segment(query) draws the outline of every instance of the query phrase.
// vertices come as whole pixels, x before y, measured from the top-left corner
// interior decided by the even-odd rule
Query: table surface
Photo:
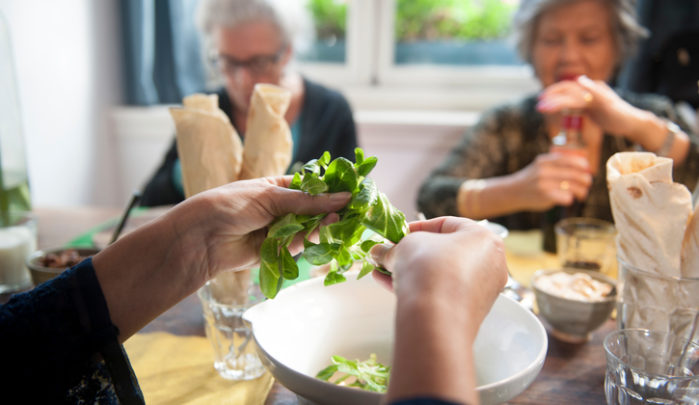
[[[601,341],[607,334],[615,329],[615,321],[609,320],[599,329],[592,334],[591,340],[583,344],[571,344],[558,341],[549,334],[549,346],[547,355],[542,371],[524,393],[507,403],[514,404],[559,404],[564,403],[587,404],[600,404],[605,402],[603,387],[606,361]],[[62,245],[95,226],[120,215],[120,208],[82,208],[38,208],[34,210],[38,217],[39,248],[50,248]],[[204,323],[199,302],[195,296],[191,295],[148,324],[141,332],[164,331],[180,335],[204,335]],[[266,401],[266,405],[294,405],[299,404],[297,397],[276,381]]]

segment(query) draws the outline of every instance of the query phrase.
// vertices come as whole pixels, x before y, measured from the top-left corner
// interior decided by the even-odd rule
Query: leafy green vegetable
[[[360,388],[368,391],[381,392],[386,392],[388,385],[390,374],[390,366],[386,366],[377,362],[376,355],[372,353],[369,359],[364,361],[356,360],[352,361],[340,356],[331,356],[332,364],[319,372],[316,376],[317,378],[337,384]]]
[[[342,157],[333,160],[327,151],[318,159],[314,159],[305,164],[300,172],[295,173],[290,188],[304,191],[312,195],[345,191],[353,193],[350,202],[339,213],[339,221],[326,225],[319,225],[326,214],[311,216],[290,214],[277,218],[269,227],[267,237],[261,246],[260,287],[266,297],[274,298],[280,289],[284,279],[294,279],[298,277],[298,267],[287,247],[298,233],[304,232],[304,258],[313,265],[322,265],[330,263],[330,270],[324,281],[325,286],[345,281],[344,273],[357,261],[363,261],[358,279],[370,273],[375,267],[365,259],[368,252],[379,241],[361,239],[365,230],[369,229],[392,242],[396,243],[409,232],[404,214],[390,204],[388,199],[367,176],[378,162],[376,157],[365,158],[363,150],[358,147],[355,151],[355,164]],[[319,232],[320,240],[316,245],[307,238],[316,228]]]

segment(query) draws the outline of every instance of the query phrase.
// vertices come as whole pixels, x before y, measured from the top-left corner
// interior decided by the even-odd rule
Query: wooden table
[[[537,378],[527,390],[509,403],[514,404],[560,404],[564,403],[585,404],[601,404],[605,402],[603,387],[605,370],[605,357],[601,342],[607,334],[615,329],[615,321],[609,320],[599,329],[593,333],[591,340],[584,344],[569,344],[558,341],[549,335],[549,348],[543,369]],[[49,208],[37,208],[39,239],[39,248],[49,248],[63,245],[87,230],[108,220],[119,216],[120,208],[77,208],[71,209]],[[147,325],[141,332],[164,331],[180,335],[204,335],[204,325],[199,302],[195,295],[191,295]],[[275,383],[265,403],[267,405],[299,405],[297,397],[279,383]]]

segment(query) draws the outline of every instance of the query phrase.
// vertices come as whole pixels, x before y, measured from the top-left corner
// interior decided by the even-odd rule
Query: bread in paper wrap
[[[257,84],[254,89],[247,118],[247,125],[243,155],[243,163],[240,175],[240,179],[245,179],[270,176],[276,176],[284,174],[291,162],[292,148],[292,140],[290,130],[284,116],[291,99],[291,93],[287,90],[270,84]]]
[[[240,179],[247,179],[268,176],[276,176],[284,174],[291,161],[292,147],[292,139],[284,115],[290,103],[291,96],[288,90],[268,84],[257,84],[254,90],[247,118],[247,129],[244,146],[225,113],[219,109],[217,96],[197,94],[186,97],[183,101],[183,108],[172,108],[170,112],[175,122],[177,145],[186,197]],[[250,270],[244,270],[235,272],[222,272],[211,281],[215,294],[238,303],[245,303],[248,296],[247,288],[250,284]]]
[[[686,247],[696,245],[696,228],[688,225],[692,216],[691,194],[684,185],[672,182],[672,160],[645,152],[622,152],[614,155],[607,161],[607,176],[611,207],[617,231],[617,251],[620,259],[637,270],[633,270],[622,264],[619,324],[625,328],[642,328],[671,332],[678,336],[689,336],[699,305],[699,281],[688,280],[686,272],[690,262],[696,264],[696,256],[683,257],[688,251]],[[691,233],[685,237],[685,230]]]
[[[692,212],[691,195],[684,185],[672,182],[672,159],[657,156],[648,152],[622,152],[614,155],[607,161],[607,179],[613,216],[618,233],[617,245],[619,257],[626,262],[637,267],[659,274],[680,277],[680,255],[684,233]]]
[[[699,204],[697,204],[695,208],[690,221],[685,231],[683,240],[680,266],[682,277],[699,279]]]
[[[218,109],[218,99],[216,95],[194,94],[183,99],[183,108],[171,108],[170,113],[175,123],[177,148],[182,170],[182,174],[185,196],[189,197],[200,192],[234,181],[238,178],[242,162],[243,147],[239,137],[225,113]]]

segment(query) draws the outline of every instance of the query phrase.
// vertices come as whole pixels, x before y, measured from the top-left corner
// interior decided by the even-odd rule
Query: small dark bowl
[[[598,272],[581,270],[561,269],[538,270],[533,276],[531,285],[535,293],[540,316],[545,319],[552,329],[552,335],[558,339],[573,343],[581,343],[589,340],[591,333],[607,321],[615,308],[617,296],[616,281]],[[609,284],[613,287],[611,292],[602,301],[583,301],[570,299],[550,294],[538,288],[537,283],[539,277],[562,271],[569,274],[580,273],[588,274],[595,280]]]
[[[82,258],[82,260],[99,252],[99,249],[93,248],[55,248],[57,249],[41,250],[37,251],[30,255],[26,263],[31,275],[34,285],[38,285],[57,276],[65,270],[72,266],[68,265],[61,267],[48,267],[42,264],[45,257],[49,254],[54,254],[59,255],[64,252],[71,250],[76,251]]]

